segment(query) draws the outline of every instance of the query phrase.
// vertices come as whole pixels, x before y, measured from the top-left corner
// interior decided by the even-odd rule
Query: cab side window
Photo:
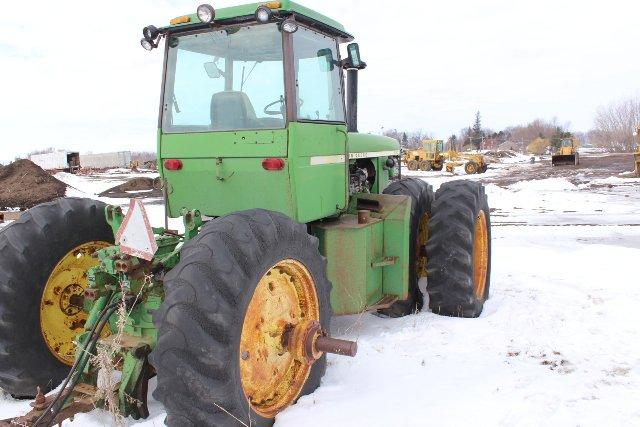
[[[314,121],[345,122],[345,116],[343,100],[343,92],[336,41],[332,38],[301,26],[293,36],[294,42],[294,57],[296,77],[297,103],[297,116],[299,121]]]

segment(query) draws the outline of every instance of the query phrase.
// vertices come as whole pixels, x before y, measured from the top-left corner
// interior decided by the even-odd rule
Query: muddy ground
[[[515,164],[503,169],[506,173],[499,176],[480,178],[481,182],[495,184],[501,186],[507,186],[520,181],[551,178],[564,178],[576,185],[584,183],[594,179],[604,179],[612,176],[633,177],[634,161],[633,154],[629,153],[621,154],[599,154],[579,155],[580,165],[552,166],[550,158],[546,157],[541,160],[536,160],[536,165],[524,167],[520,164]]]

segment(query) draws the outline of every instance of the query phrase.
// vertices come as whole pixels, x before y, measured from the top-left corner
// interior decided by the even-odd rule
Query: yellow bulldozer
[[[464,165],[465,174],[473,174],[477,173],[480,174],[486,172],[488,168],[485,158],[482,154],[474,153],[469,153],[453,151],[449,151],[445,153],[446,163],[446,171],[452,173],[456,167]]]
[[[572,138],[565,138],[560,141],[560,145],[556,153],[552,155],[552,166],[571,165],[579,165],[579,155],[577,151],[578,145],[576,140]]]
[[[440,171],[443,169],[444,162],[443,149],[444,144],[442,140],[425,140],[421,142],[422,148],[414,150],[408,150],[404,153],[403,160],[409,170],[414,171],[418,170],[427,171],[433,170]]]

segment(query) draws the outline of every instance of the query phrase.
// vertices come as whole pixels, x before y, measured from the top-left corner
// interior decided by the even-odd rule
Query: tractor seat
[[[257,118],[255,111],[248,97],[244,92],[236,91],[225,91],[216,93],[212,96],[211,103],[211,125],[214,130],[224,130],[247,129],[256,128]]]

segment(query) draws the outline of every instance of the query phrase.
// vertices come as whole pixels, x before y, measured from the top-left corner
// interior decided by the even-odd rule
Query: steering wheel
[[[264,110],[263,110],[265,114],[270,115],[280,115],[284,116],[284,97],[281,97],[280,99],[269,104],[265,106]],[[280,110],[278,111],[273,111],[269,110],[269,108],[277,104],[281,102]],[[303,99],[298,99],[298,107],[301,107],[304,103]]]
[[[265,106],[264,111],[265,114],[274,116],[275,115],[280,115],[284,116],[284,97],[281,97],[280,99],[269,104]],[[277,104],[281,104],[279,111],[269,110],[270,106],[271,107]]]

